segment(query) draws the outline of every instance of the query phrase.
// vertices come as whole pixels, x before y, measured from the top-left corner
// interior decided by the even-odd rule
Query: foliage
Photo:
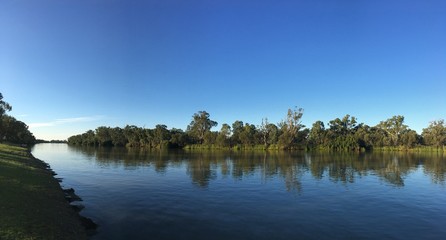
[[[422,134],[423,137],[426,144],[432,146],[439,148],[437,147],[443,147],[446,143],[446,127],[445,123],[443,119],[439,119],[441,120],[433,121],[431,122],[428,127],[423,129]]]
[[[435,146],[441,150],[446,140],[446,127],[443,120],[435,121],[430,124],[428,128],[423,129],[423,134],[419,135],[404,124],[404,116],[394,116],[372,127],[363,123],[359,123],[357,118],[348,114],[343,117],[328,121],[327,126],[321,121],[316,121],[309,130],[301,122],[303,115],[303,108],[288,109],[286,118],[277,124],[270,123],[267,118],[263,118],[259,126],[237,120],[231,125],[224,123],[219,131],[211,131],[212,127],[216,126],[217,122],[210,119],[210,115],[204,110],[194,114],[186,132],[180,129],[168,129],[166,125],[159,124],[153,129],[142,128],[128,125],[124,128],[99,127],[94,131],[90,130],[83,134],[73,136],[68,139],[68,144],[104,146],[117,146],[161,148],[214,149],[225,149],[240,150],[245,149],[268,150],[291,149],[313,149],[337,151],[362,151],[374,149],[394,149],[398,150],[417,149],[422,146]]]
[[[395,146],[397,146],[401,144],[401,137],[404,132],[408,130],[408,126],[404,124],[404,117],[400,115],[398,115],[381,122],[376,126],[386,133],[387,142],[388,145]]]
[[[6,114],[7,111],[11,111],[12,109],[11,105],[3,100],[3,96],[0,92],[0,142],[7,142],[17,144],[23,144],[30,145],[36,142],[34,135],[29,131],[28,127],[25,123],[18,120],[13,117]]]
[[[210,114],[205,111],[198,111],[200,112],[193,114],[193,119],[187,128],[187,131],[190,135],[198,140],[198,142],[202,143],[205,139],[205,135],[209,132],[211,128],[217,126],[217,122],[210,119]]]

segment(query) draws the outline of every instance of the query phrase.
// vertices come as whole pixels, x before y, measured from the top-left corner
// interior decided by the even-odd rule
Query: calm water
[[[208,152],[154,152],[121,148],[102,149],[70,147],[64,144],[38,144],[33,149],[34,156],[48,162],[63,180],[63,187],[72,187],[83,199],[83,215],[91,218],[100,225],[94,239],[323,239],[446,239],[446,158],[440,155],[388,154],[329,154],[244,152],[240,153]]]

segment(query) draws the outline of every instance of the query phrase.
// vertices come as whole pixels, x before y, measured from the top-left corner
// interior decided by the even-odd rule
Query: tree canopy
[[[205,111],[200,111],[192,115],[192,120],[185,131],[178,129],[168,129],[167,125],[159,124],[152,129],[141,128],[133,125],[122,128],[117,127],[113,128],[101,126],[94,131],[90,130],[83,134],[73,136],[68,139],[69,144],[108,146],[120,146],[158,148],[214,148],[237,149],[269,149],[273,150],[284,149],[320,149],[338,151],[360,151],[378,148],[406,149],[421,146],[428,146],[443,147],[446,140],[446,127],[443,120],[433,121],[420,135],[404,124],[404,117],[400,115],[393,116],[381,122],[375,126],[371,126],[358,122],[357,118],[348,114],[340,118],[336,118],[325,123],[321,121],[315,121],[309,129],[302,125],[303,109],[296,107],[287,111],[284,120],[276,124],[269,122],[267,118],[263,118],[259,126],[236,119],[232,124],[223,123],[219,131],[213,131],[213,127],[217,126],[217,122],[211,119],[209,113]]]
[[[191,122],[187,128],[187,132],[193,137],[197,139],[202,144],[206,133],[210,132],[211,128],[217,126],[217,122],[210,119],[210,114],[205,111],[198,111],[200,112],[194,114],[192,118],[193,118]]]
[[[30,132],[27,125],[23,122],[18,120],[13,117],[6,114],[8,112],[12,110],[12,106],[8,103],[3,100],[3,96],[0,92],[0,142],[9,142],[19,144],[32,144],[36,142],[34,135]]]

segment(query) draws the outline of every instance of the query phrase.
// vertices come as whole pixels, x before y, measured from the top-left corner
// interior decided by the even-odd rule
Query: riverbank
[[[82,224],[81,218],[66,199],[66,194],[61,188],[58,181],[52,172],[45,163],[33,157],[26,148],[0,144],[0,235],[0,239],[87,239],[87,232],[85,228]]]

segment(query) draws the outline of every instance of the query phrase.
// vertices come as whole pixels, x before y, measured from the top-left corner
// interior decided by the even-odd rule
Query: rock
[[[77,195],[75,193],[73,188],[69,188],[71,189],[67,189],[63,190],[63,191],[68,202],[70,202],[70,203],[74,201],[82,201],[82,199]]]
[[[76,204],[74,205],[70,205],[73,209],[74,210],[79,213],[81,211],[85,208],[85,206],[81,204]]]

